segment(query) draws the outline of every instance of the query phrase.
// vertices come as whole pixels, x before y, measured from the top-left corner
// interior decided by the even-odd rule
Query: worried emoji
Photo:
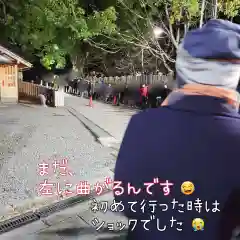
[[[196,231],[203,231],[204,229],[204,223],[203,219],[199,218],[195,218],[194,220],[193,218],[192,224],[193,230]]]
[[[181,192],[186,195],[190,195],[194,192],[195,188],[193,183],[189,181],[186,181],[182,183],[181,188]]]

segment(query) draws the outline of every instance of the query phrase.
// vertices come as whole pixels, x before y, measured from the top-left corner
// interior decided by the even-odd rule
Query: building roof
[[[16,54],[12,52],[6,48],[0,45],[0,64],[6,64],[17,63],[20,69],[32,68],[32,64]]]

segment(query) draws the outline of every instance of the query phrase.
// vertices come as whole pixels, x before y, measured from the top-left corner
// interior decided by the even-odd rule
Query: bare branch
[[[173,33],[173,29],[170,21],[170,17],[168,12],[167,3],[165,6],[165,13],[168,21],[170,36],[172,40],[172,42],[176,49],[178,48],[178,44],[175,38]]]
[[[115,51],[112,51],[104,48],[97,43],[90,39],[86,40],[86,41],[89,45],[94,47],[100,49],[105,52],[115,54],[113,53],[117,53],[120,49]]]

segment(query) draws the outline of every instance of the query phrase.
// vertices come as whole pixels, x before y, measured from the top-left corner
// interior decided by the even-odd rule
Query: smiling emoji
[[[181,192],[186,195],[190,195],[194,192],[195,188],[193,183],[189,181],[186,181],[182,183],[181,188]]]

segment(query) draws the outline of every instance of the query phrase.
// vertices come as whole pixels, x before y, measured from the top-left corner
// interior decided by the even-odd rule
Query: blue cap
[[[202,28],[192,30],[187,33],[184,38],[178,49],[176,64],[177,85],[180,87],[185,84],[193,83],[216,86],[231,89],[236,89],[240,78],[240,26],[229,21],[216,19],[208,21]]]
[[[233,23],[229,21],[217,19],[212,19],[207,22],[202,28],[196,29],[188,32],[184,38],[183,47],[191,56],[196,58],[211,59],[221,59],[225,60],[240,59],[240,25]]]

